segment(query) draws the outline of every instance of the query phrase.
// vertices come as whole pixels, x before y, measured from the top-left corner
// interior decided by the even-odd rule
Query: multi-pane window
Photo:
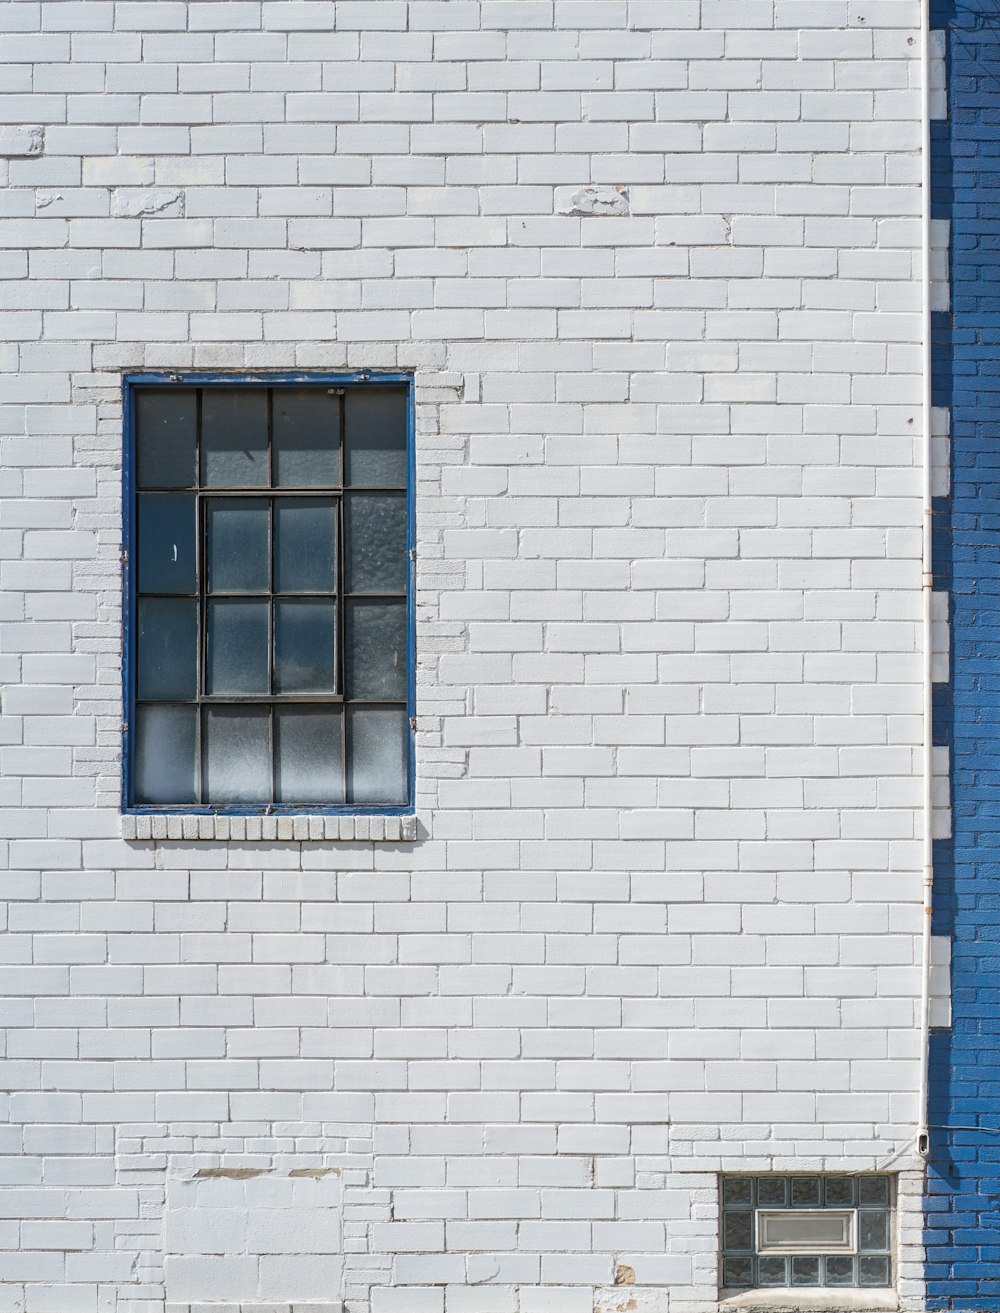
[[[309,807],[400,808],[410,799],[409,583],[411,574],[408,507],[408,391],[405,383],[202,383],[131,382],[129,621],[128,805],[263,811]]]
[[[892,1283],[892,1178],[887,1175],[861,1175],[725,1176],[722,1181],[722,1286],[731,1290],[774,1287],[889,1287]]]

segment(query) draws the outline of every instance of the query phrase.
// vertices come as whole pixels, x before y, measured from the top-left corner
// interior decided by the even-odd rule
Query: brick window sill
[[[122,838],[126,840],[152,841],[323,842],[414,842],[417,838],[417,820],[415,816],[347,815],[239,816],[192,814],[122,814],[121,819]]]
[[[891,1288],[835,1288],[797,1287],[793,1288],[762,1288],[730,1294],[724,1290],[718,1306],[720,1313],[741,1313],[745,1310],[752,1310],[756,1313],[892,1313],[900,1307],[897,1292]]]

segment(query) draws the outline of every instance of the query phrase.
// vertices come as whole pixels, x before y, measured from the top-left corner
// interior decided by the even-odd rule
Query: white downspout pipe
[[[921,42],[920,70],[921,74],[920,118],[921,134],[921,210],[920,241],[922,406],[921,411],[922,452],[922,713],[923,732],[922,755],[922,914],[920,1024],[920,1073],[918,1103],[917,1150],[925,1156],[929,1148],[928,1118],[931,957],[931,922],[933,887],[933,680],[932,467],[931,216],[931,160],[930,156],[931,76],[929,0],[920,0]]]

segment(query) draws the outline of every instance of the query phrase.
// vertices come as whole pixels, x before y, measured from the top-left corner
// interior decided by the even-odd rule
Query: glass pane
[[[137,696],[142,700],[195,698],[197,691],[197,604],[195,600],[167,598],[141,598],[137,604]]]
[[[210,707],[205,710],[204,732],[205,792],[207,801],[214,803],[260,803],[270,801],[270,770],[269,715],[267,707]]]
[[[860,1250],[870,1250],[883,1251],[888,1249],[888,1213],[880,1211],[861,1211],[858,1216],[858,1246]]]
[[[207,692],[214,695],[227,694],[268,693],[268,603],[264,601],[220,600],[208,603],[207,624]]]
[[[850,1177],[830,1177],[825,1180],[825,1202],[827,1206],[850,1207],[854,1201],[854,1180]]]
[[[347,388],[345,400],[346,415],[345,470],[346,482],[353,486],[389,487],[405,488],[406,482],[407,398],[405,388]]]
[[[791,1200],[792,1206],[807,1207],[817,1207],[820,1203],[820,1179],[816,1177],[791,1177]]]
[[[405,708],[354,707],[348,709],[348,800],[356,803],[381,804],[401,804],[407,800],[407,751],[408,745]]]
[[[139,488],[158,487],[190,488],[195,484],[197,404],[196,390],[179,388],[155,389],[139,388],[135,391],[137,455],[137,484]]]
[[[273,394],[274,484],[286,487],[340,486],[340,402],[333,389],[297,389],[275,388]]]
[[[275,589],[280,592],[336,592],[336,507],[333,499],[303,498],[292,500],[275,500]]]
[[[349,697],[359,699],[406,699],[406,614],[404,601],[351,600],[347,603],[346,625],[347,691]]]
[[[724,1263],[723,1282],[724,1286],[732,1289],[751,1287],[753,1279],[752,1274],[753,1262],[752,1258],[727,1258]]]
[[[880,1255],[866,1255],[859,1258],[859,1284],[866,1287],[877,1286],[889,1286],[891,1283],[889,1263],[889,1257]]]
[[[172,804],[192,803],[196,801],[196,707],[145,706],[137,708],[136,727],[135,771],[136,775],[135,800],[139,803]]]
[[[889,1205],[889,1178],[885,1176],[863,1176],[858,1179],[858,1189],[859,1203],[863,1205]]]
[[[276,802],[288,803],[336,804],[345,801],[342,748],[343,712],[341,708],[297,706],[277,706],[274,713],[276,789]]]
[[[195,550],[195,497],[189,494],[145,493],[138,496],[138,552],[137,571],[138,587],[140,592],[193,593],[196,589]]]
[[[758,1207],[772,1207],[785,1205],[786,1197],[786,1182],[784,1178],[760,1177],[757,1181]]]
[[[346,499],[346,588],[348,592],[405,592],[407,575],[406,510],[405,494],[351,494]]]
[[[207,553],[208,561],[207,579],[209,591],[267,591],[269,584],[268,503],[265,499],[214,498],[206,502]]]
[[[744,1177],[725,1177],[723,1184],[723,1201],[727,1207],[749,1207],[752,1203],[752,1178]]]
[[[268,425],[267,390],[262,388],[205,388],[202,392],[202,419],[201,442],[202,478],[203,485],[218,487],[260,486],[268,484],[268,454],[267,447]]]
[[[788,1284],[786,1275],[787,1265],[787,1260],[783,1258],[765,1257],[757,1260],[758,1276],[758,1285],[763,1286],[784,1286]]]
[[[783,1210],[776,1212],[759,1212],[759,1250],[810,1252],[814,1251],[853,1252],[852,1227],[854,1214],[852,1210]]]
[[[735,1250],[753,1250],[753,1217],[751,1212],[725,1212],[724,1217],[724,1249],[728,1251]]]
[[[301,692],[332,693],[335,689],[335,603],[318,600],[276,601],[274,624],[274,692],[279,693]]]
[[[854,1259],[849,1257],[828,1257],[824,1259],[825,1269],[825,1285],[830,1286],[847,1286],[855,1284],[854,1267]]]
[[[791,1262],[791,1285],[796,1286],[818,1286],[820,1282],[820,1260],[816,1257],[792,1257]]]

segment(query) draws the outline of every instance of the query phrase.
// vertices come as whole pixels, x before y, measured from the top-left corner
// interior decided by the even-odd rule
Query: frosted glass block
[[[348,709],[348,801],[363,804],[402,804],[407,799],[408,755],[406,708],[352,707]]]
[[[758,1211],[758,1252],[793,1253],[855,1252],[855,1214],[853,1210],[808,1210]]]
[[[334,499],[298,498],[292,500],[276,499],[274,511],[275,553],[275,589],[279,592],[336,592],[336,507]]]
[[[207,582],[209,591],[267,591],[269,586],[269,546],[268,501],[262,498],[212,498],[206,502],[207,556]]]
[[[757,1188],[757,1203],[759,1207],[779,1207],[784,1205],[787,1199],[786,1188],[787,1183],[785,1178],[779,1177],[759,1177],[756,1182]]]
[[[890,1260],[888,1255],[864,1255],[859,1258],[859,1284],[864,1287],[881,1286],[887,1286],[891,1285],[890,1266]]]
[[[386,388],[364,387],[347,389],[345,400],[346,421],[345,450],[345,482],[352,486],[404,488],[406,483],[407,394],[404,388]]]
[[[345,644],[347,667],[347,695],[354,699],[403,700],[406,696],[406,609],[403,601],[348,600],[347,604]]]
[[[824,1285],[841,1287],[855,1285],[855,1259],[846,1257],[828,1257],[824,1259],[825,1275]]]
[[[144,700],[176,700],[194,698],[197,693],[197,602],[193,599],[161,598],[140,598],[137,610],[137,697]]]
[[[135,799],[137,803],[170,805],[196,802],[196,708],[192,706],[140,706],[136,711],[135,774]]]
[[[311,600],[281,601],[275,602],[274,625],[274,692],[279,693],[331,693],[335,691],[335,605],[331,602]]]
[[[752,1250],[754,1246],[753,1241],[753,1216],[750,1211],[738,1212],[728,1212],[724,1213],[723,1238],[723,1246],[726,1251],[743,1250]]]
[[[262,486],[268,484],[268,416],[267,391],[263,388],[213,388],[203,388],[201,443],[202,482],[205,486],[222,487]]]
[[[854,1203],[854,1179],[850,1177],[830,1177],[825,1180],[824,1187],[824,1201],[827,1206],[839,1207],[848,1207]]]
[[[274,710],[276,801],[283,803],[324,804],[344,803],[345,787],[343,765],[343,710],[339,707],[281,706]]]
[[[753,1258],[739,1258],[727,1258],[724,1263],[723,1276],[723,1286],[733,1289],[750,1287],[753,1283]]]
[[[346,498],[346,588],[349,593],[405,593],[408,568],[406,510],[405,494],[369,494],[351,493]]]
[[[137,498],[138,533],[137,579],[139,592],[193,593],[196,589],[195,546],[195,499],[193,495],[181,493],[142,493]]]
[[[724,1177],[723,1186],[723,1201],[726,1207],[750,1207],[752,1203],[752,1177]]]
[[[793,1207],[819,1207],[821,1201],[820,1196],[821,1180],[817,1177],[791,1177],[791,1203]]]
[[[283,487],[338,487],[341,481],[340,460],[340,401],[331,389],[275,388],[273,392],[273,436],[274,484]]]
[[[883,1175],[873,1176],[862,1176],[858,1178],[858,1200],[861,1205],[878,1205],[889,1206],[889,1178]]]
[[[786,1286],[788,1282],[787,1273],[787,1262],[785,1258],[766,1257],[757,1259],[757,1284],[764,1287]]]
[[[206,800],[213,803],[261,803],[270,801],[270,769],[269,714],[267,707],[210,707],[206,709],[203,731],[204,780]]]
[[[250,601],[227,599],[209,602],[207,612],[207,692],[214,695],[268,693],[268,603],[264,601]]]
[[[820,1259],[816,1257],[792,1257],[791,1262],[791,1286],[818,1286],[820,1282]]]
[[[155,389],[137,388],[134,393],[136,414],[137,487],[188,488],[194,487],[196,468],[197,395],[194,389],[173,388]]]
[[[858,1221],[858,1248],[863,1251],[886,1251],[889,1247],[888,1213],[883,1211],[866,1211],[859,1212]]]

